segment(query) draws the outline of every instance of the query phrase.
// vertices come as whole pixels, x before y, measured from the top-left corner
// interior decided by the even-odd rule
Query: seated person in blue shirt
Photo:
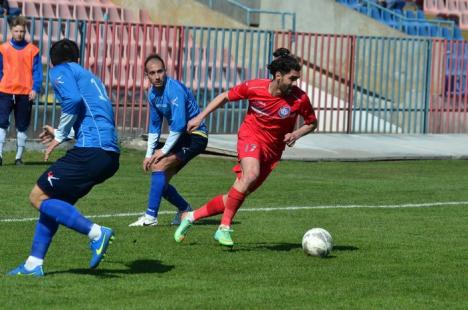
[[[180,219],[183,214],[193,209],[189,204],[170,183],[171,178],[191,160],[205,150],[208,141],[206,125],[202,123],[192,134],[186,132],[187,122],[200,113],[199,107],[192,93],[182,83],[167,76],[164,61],[159,55],[154,54],[147,57],[145,61],[145,73],[151,84],[148,94],[148,105],[150,112],[150,118],[147,150],[143,165],[143,170],[152,172],[148,203],[146,213],[128,226],[154,226],[158,224],[157,218],[162,196],[179,209],[171,224],[176,225],[180,224]],[[169,134],[164,146],[160,149],[155,150],[160,137],[162,124],[164,117],[167,121],[169,126]]]
[[[98,225],[82,215],[74,205],[78,199],[86,195],[93,187],[114,175],[119,167],[119,150],[112,106],[101,80],[78,64],[79,50],[75,42],[65,39],[53,44],[50,51],[50,57],[53,67],[49,73],[56,97],[60,103],[62,111],[58,128],[46,126],[40,136],[43,143],[47,145],[44,158],[47,162],[50,155],[59,144],[68,139],[73,128],[76,141],[74,147],[54,163],[40,176],[29,197],[31,203],[40,213],[33,239],[31,252],[25,263],[10,271],[8,275],[27,275],[40,277],[44,275],[42,264],[52,239],[60,224],[82,234],[87,235],[90,241],[91,257],[89,268],[96,268],[102,259],[114,234],[112,229]]]

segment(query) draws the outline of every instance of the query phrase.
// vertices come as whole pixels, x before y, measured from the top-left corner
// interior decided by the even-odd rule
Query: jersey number
[[[92,79],[91,77],[91,82],[96,88],[99,93],[99,99],[106,101],[108,101],[109,100],[104,90],[102,90],[100,86],[93,77]]]

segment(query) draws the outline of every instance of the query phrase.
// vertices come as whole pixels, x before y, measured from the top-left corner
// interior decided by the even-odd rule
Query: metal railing
[[[372,37],[248,29],[236,29],[158,25],[145,24],[63,20],[41,18],[29,20],[27,37],[40,48],[44,67],[44,89],[33,105],[33,121],[30,131],[35,134],[46,124],[57,124],[60,107],[54,98],[48,78],[48,52],[52,43],[64,37],[70,38],[80,43],[83,64],[102,79],[114,104],[116,123],[123,137],[134,137],[146,132],[148,124],[148,111],[146,101],[147,82],[144,75],[144,59],[151,53],[158,53],[164,58],[168,75],[180,80],[192,90],[200,106],[205,107],[218,94],[245,80],[268,77],[267,65],[272,61],[272,52],[279,47],[286,47],[302,60],[302,75],[297,85],[308,94],[319,120],[319,133],[388,133],[392,134],[457,133],[468,133],[468,42],[460,40],[443,40],[411,37],[407,38]],[[248,102],[241,101],[228,104],[211,114],[207,121],[211,133],[236,133],[247,110]],[[8,27],[3,27],[3,35],[8,32]]]
[[[270,10],[252,8],[244,4],[237,0],[224,0],[224,2],[228,3],[244,11],[245,15],[245,19],[243,23],[249,26],[253,25],[254,16],[263,14],[270,15],[276,15],[281,17],[281,30],[290,30],[295,33],[296,27],[296,14],[293,12],[289,12]],[[212,10],[215,6],[213,0],[207,0],[203,1],[199,1],[208,5]],[[286,22],[286,21],[288,16],[291,20],[289,29]],[[221,0],[216,0],[217,4],[219,4]]]
[[[443,36],[442,29],[447,28],[451,37],[453,38],[455,33],[455,21],[443,20],[424,19],[424,20],[417,18],[409,18],[392,10],[386,8],[378,4],[374,1],[368,0],[360,0],[360,2],[366,4],[368,7],[377,9],[381,20],[385,20],[385,14],[391,18],[395,23],[394,28],[398,29],[399,31],[406,32],[405,26],[414,23],[419,23],[424,22],[436,26],[440,28],[438,36]],[[372,13],[369,9],[366,15],[373,17]]]

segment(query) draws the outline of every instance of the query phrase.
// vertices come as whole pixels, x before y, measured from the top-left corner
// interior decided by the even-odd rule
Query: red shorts
[[[281,155],[273,152],[269,152],[269,148],[254,140],[249,136],[239,134],[237,146],[238,159],[239,163],[242,158],[250,157],[258,159],[260,162],[260,174],[256,182],[249,188],[249,192],[254,192],[266,179],[271,172],[272,172],[279,162]],[[236,173],[238,180],[242,174],[240,163],[232,168],[234,173]]]

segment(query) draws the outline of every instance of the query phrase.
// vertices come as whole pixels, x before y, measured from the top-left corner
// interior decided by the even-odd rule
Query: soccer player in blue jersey
[[[150,118],[147,150],[143,165],[143,171],[151,171],[151,183],[146,213],[128,226],[153,226],[158,224],[157,217],[161,199],[163,197],[179,209],[172,223],[176,225],[180,224],[180,219],[183,213],[193,210],[189,204],[178,192],[175,187],[169,184],[171,178],[193,158],[205,150],[208,140],[206,124],[202,122],[193,132],[187,133],[187,123],[201,112],[192,93],[182,83],[167,76],[164,61],[158,54],[152,54],[145,59],[145,73],[151,84],[148,94],[148,106],[150,110]],[[161,133],[162,124],[164,117],[167,121],[169,126],[169,133],[164,146],[160,149],[156,149]]]
[[[101,183],[115,174],[119,166],[119,150],[112,106],[102,83],[98,78],[78,64],[79,50],[75,42],[65,39],[53,44],[50,51],[50,57],[53,67],[49,73],[56,97],[60,102],[62,110],[58,129],[46,126],[40,136],[43,143],[47,145],[44,157],[46,161],[55,148],[69,137],[73,128],[76,141],[74,147],[54,163],[40,176],[29,197],[31,203],[40,213],[33,240],[31,252],[25,263],[10,271],[8,275],[18,275],[43,276],[43,261],[53,237],[60,224],[89,237],[91,253],[90,268],[96,268],[105,254],[114,234],[112,229],[97,225],[81,214],[74,205],[78,199],[86,195],[94,185]]]

